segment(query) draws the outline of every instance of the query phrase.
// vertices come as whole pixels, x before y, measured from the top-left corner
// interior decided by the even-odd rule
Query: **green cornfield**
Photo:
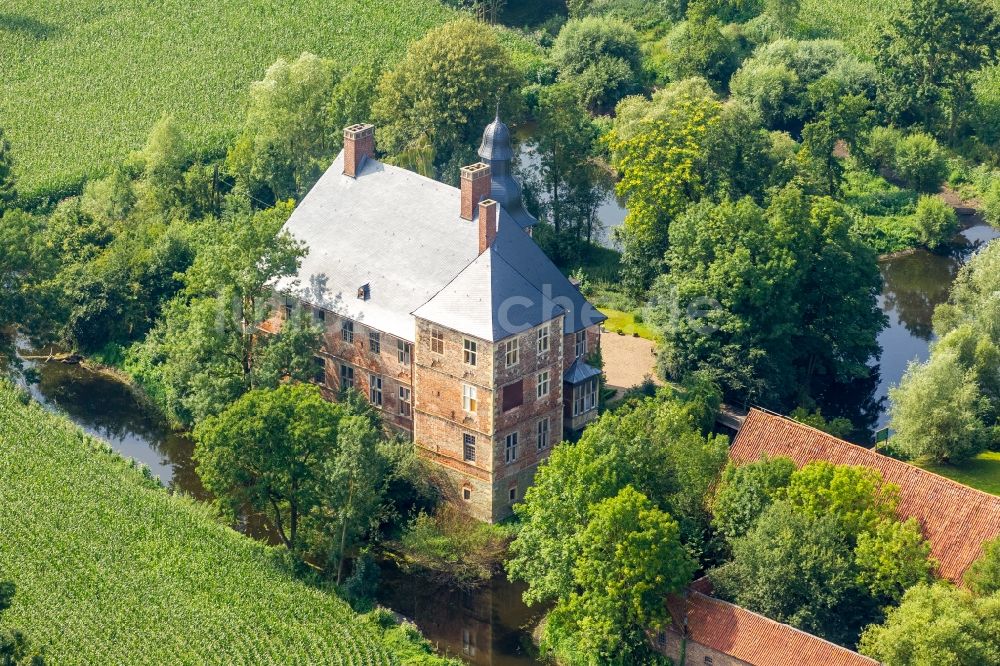
[[[24,630],[51,664],[339,664],[363,666],[396,664],[397,659],[386,650],[378,633],[336,596],[298,582],[278,564],[276,551],[235,532],[212,518],[205,507],[170,494],[100,442],[85,435],[64,417],[49,413],[36,404],[23,405],[11,385],[0,382],[0,580],[11,580],[18,586],[13,605],[4,615],[3,624]]]
[[[411,41],[455,15],[438,0],[216,0],[209,2],[187,0],[43,0],[4,0],[0,12],[0,122],[14,148],[22,198],[59,193],[77,186],[83,177],[102,173],[140,147],[153,124],[164,112],[173,113],[194,139],[194,150],[217,154],[232,137],[241,121],[249,83],[262,77],[267,67],[280,56],[296,57],[305,50],[349,64],[395,59]]]

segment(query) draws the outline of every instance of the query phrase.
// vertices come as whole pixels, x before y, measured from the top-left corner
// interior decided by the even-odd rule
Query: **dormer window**
[[[358,288],[357,295],[358,300],[370,300],[370,285],[367,283]]]

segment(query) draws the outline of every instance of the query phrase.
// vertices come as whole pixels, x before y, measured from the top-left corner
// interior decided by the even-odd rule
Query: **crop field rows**
[[[80,432],[69,421],[32,405],[23,407],[10,387],[0,384],[0,579],[12,579],[18,587],[13,606],[4,616],[5,624],[26,629],[35,645],[43,647],[50,664],[97,663],[134,664],[191,663],[260,664],[328,663],[349,666],[387,666],[393,662],[374,629],[359,619],[340,598],[297,582],[278,565],[273,551],[215,521],[206,508],[190,500],[172,497],[123,459]]]
[[[124,0],[7,0],[0,11],[0,123],[14,147],[23,196],[59,191],[77,184],[84,175],[102,173],[142,145],[148,131],[163,112],[173,113],[195,141],[195,149],[217,153],[234,134],[241,120],[249,83],[262,77],[267,67],[280,56],[296,57],[305,50],[336,59],[348,66],[383,59],[389,62],[429,29],[454,15],[437,0],[336,0],[220,0],[208,3],[173,0],[137,3]]]

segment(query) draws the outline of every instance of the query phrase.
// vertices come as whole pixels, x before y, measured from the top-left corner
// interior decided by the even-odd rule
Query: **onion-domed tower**
[[[538,222],[524,207],[521,184],[511,174],[511,161],[513,157],[510,131],[507,125],[501,121],[498,114],[494,121],[486,127],[478,154],[491,168],[491,198],[498,202],[507,213],[523,229],[528,230]]]

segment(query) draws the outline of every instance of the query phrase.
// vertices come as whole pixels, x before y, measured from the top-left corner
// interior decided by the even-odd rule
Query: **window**
[[[476,459],[476,440],[474,436],[470,434],[463,434],[463,459],[468,462],[474,462]]]
[[[575,357],[579,358],[586,355],[587,351],[587,343],[586,330],[582,330],[576,333],[575,342]]]
[[[325,325],[326,317],[326,312],[320,308],[313,307],[312,311],[313,317],[315,323],[321,326]]]
[[[517,497],[517,489],[516,487],[512,487],[510,488],[509,489],[509,501],[513,503],[514,502],[516,501]]]
[[[314,380],[321,385],[325,384],[326,380],[326,370],[324,358],[317,356],[313,358],[314,366]]]
[[[344,320],[341,325],[342,340],[349,343],[354,343],[354,323],[350,320]]]
[[[381,407],[383,403],[382,384],[382,377],[374,374],[370,374],[369,378],[370,400],[371,404],[375,406]]]
[[[471,500],[471,495],[472,493],[471,488],[467,487],[463,487],[463,498],[466,502],[467,501]]]
[[[713,658],[710,656],[705,656],[704,658],[704,662],[705,666],[712,666],[714,662],[713,663]]]
[[[292,316],[296,302],[294,298],[290,296],[283,296],[283,305],[284,315],[285,319],[290,319]]]
[[[507,368],[517,365],[519,361],[519,338],[514,338],[505,342],[505,360]]]
[[[546,354],[549,350],[549,332],[548,328],[543,328],[537,331],[537,354]]]
[[[410,364],[411,360],[411,344],[402,340],[397,340],[397,357],[399,362],[405,364]]]
[[[509,464],[517,460],[518,432],[509,433],[505,438],[505,462]]]
[[[442,355],[444,351],[444,335],[442,331],[434,329],[431,333],[431,351]]]
[[[573,417],[578,416],[597,407],[597,379],[592,379],[574,388]]]
[[[354,387],[354,368],[345,364],[341,364],[340,369],[340,386],[341,390],[346,390]]]
[[[667,635],[665,631],[659,631],[657,637],[657,645],[661,648],[665,648],[667,645]]]
[[[373,354],[380,354],[380,341],[381,343],[380,334],[378,331],[370,330],[369,333],[369,345],[370,349]]]
[[[517,382],[507,385],[502,388],[502,411],[506,412],[523,405],[523,380],[518,380]]]
[[[549,418],[544,418],[537,422],[537,449],[540,451],[548,447],[549,443]]]
[[[464,347],[464,362],[469,365],[475,366],[477,363],[477,344],[474,340],[463,339]]]
[[[411,398],[411,389],[407,387],[399,386],[399,415],[406,417],[410,417],[412,413]]]
[[[477,410],[477,388],[473,386],[465,384],[463,387],[463,409],[467,412],[475,413]]]
[[[543,371],[537,374],[536,397],[539,399],[543,398],[549,394],[550,388],[549,371]]]

